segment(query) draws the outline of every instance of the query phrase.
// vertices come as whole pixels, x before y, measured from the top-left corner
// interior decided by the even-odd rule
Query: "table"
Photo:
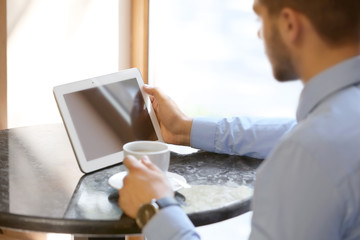
[[[0,135],[0,228],[7,228],[42,232],[67,233],[77,236],[83,235],[92,236],[123,236],[140,232],[134,220],[122,214],[121,210],[117,205],[117,191],[108,186],[107,179],[114,174],[124,170],[124,166],[120,164],[89,174],[84,175],[79,169],[65,130],[62,123],[2,130]],[[262,160],[246,157],[225,155],[199,151],[183,154],[175,148],[176,152],[171,152],[171,161],[169,171],[183,175],[192,186],[217,186],[233,188],[241,186],[253,187],[256,169]],[[216,207],[209,206],[206,210],[193,210],[186,212],[196,227],[217,222],[237,216],[250,210],[251,195],[247,198]],[[190,148],[184,148],[185,153]]]

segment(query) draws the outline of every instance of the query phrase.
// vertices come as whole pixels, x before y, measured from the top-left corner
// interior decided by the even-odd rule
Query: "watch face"
[[[151,218],[156,213],[158,209],[154,206],[151,204],[146,204],[142,206],[141,207],[138,212],[136,219],[136,222],[138,226],[142,229]]]

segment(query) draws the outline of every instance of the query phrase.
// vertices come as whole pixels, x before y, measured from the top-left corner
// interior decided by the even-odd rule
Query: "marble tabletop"
[[[62,124],[44,125],[10,129],[0,131],[0,227],[37,231],[63,233],[94,235],[119,236],[140,232],[134,220],[123,214],[117,204],[118,192],[108,184],[108,180],[112,175],[125,170],[124,166],[120,164],[85,175],[80,171],[64,128]],[[172,146],[171,161],[169,171],[183,176],[192,187],[179,190],[176,196],[181,203],[185,211],[195,226],[199,226],[214,223],[237,216],[250,210],[250,205],[256,169],[260,164],[262,160],[240,156],[233,156],[199,151],[186,147],[180,147]]]

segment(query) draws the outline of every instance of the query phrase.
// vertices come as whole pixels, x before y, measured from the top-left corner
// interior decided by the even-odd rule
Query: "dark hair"
[[[277,15],[285,7],[289,7],[307,16],[320,36],[325,40],[333,44],[338,44],[343,42],[352,41],[359,42],[360,36],[360,0],[259,0],[268,10],[271,15]]]

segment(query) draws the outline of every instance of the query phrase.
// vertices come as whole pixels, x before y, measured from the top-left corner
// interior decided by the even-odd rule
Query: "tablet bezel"
[[[118,152],[98,158],[90,160],[86,160],[85,154],[82,149],[80,140],[78,136],[66,102],[64,96],[66,94],[80,91],[93,88],[98,86],[105,85],[113,83],[132,79],[136,79],[153,126],[158,140],[163,142],[160,129],[160,126],[150,100],[148,95],[143,91],[142,87],[144,84],[140,71],[136,68],[131,68],[114,73],[65,84],[54,87],[53,91],[58,107],[61,116],[74,152],[79,166],[82,172],[87,173],[91,172],[113,165],[117,164],[123,161],[123,151]]]

